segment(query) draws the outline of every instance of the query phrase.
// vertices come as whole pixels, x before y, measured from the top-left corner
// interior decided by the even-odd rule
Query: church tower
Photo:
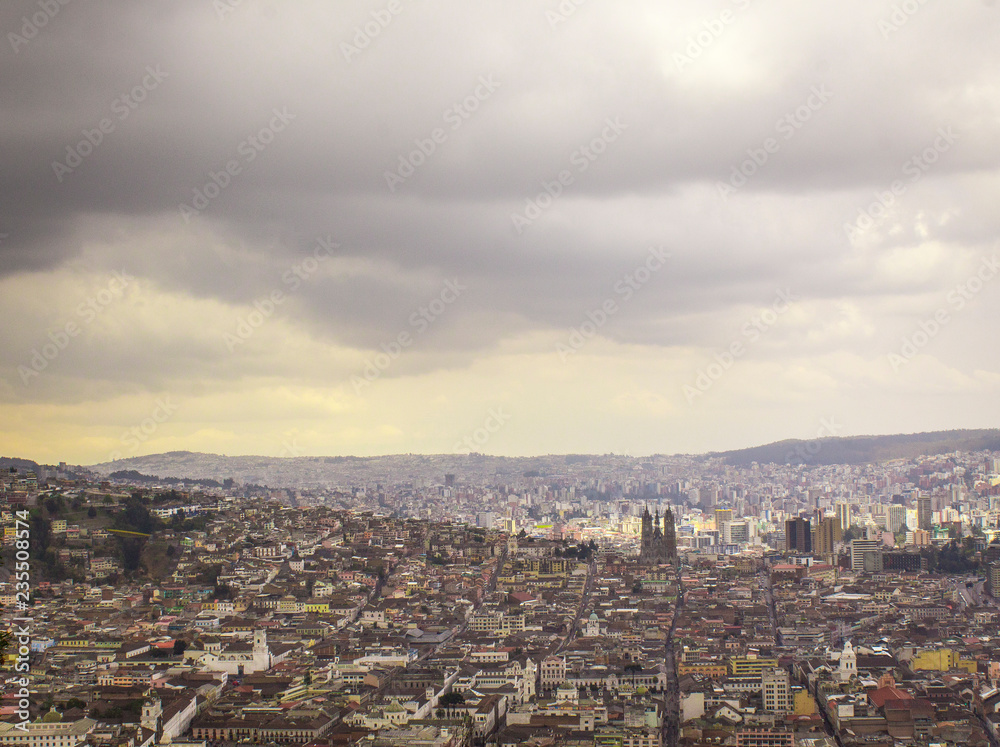
[[[271,657],[267,639],[267,633],[265,629],[258,629],[254,631],[253,648],[253,659],[257,671],[270,669],[271,665]]]
[[[146,699],[143,704],[140,724],[142,727],[154,732],[156,741],[159,742],[162,736],[162,704],[158,696],[154,692],[148,691]]]
[[[639,562],[646,565],[652,561],[653,539],[653,519],[646,506],[642,515],[641,533],[640,554]]]
[[[677,556],[675,526],[673,511],[668,507],[665,513],[664,518],[663,540],[665,556],[668,561],[676,559]]]
[[[840,660],[838,673],[840,680],[845,682],[850,680],[852,676],[857,676],[857,656],[849,639],[845,644]]]

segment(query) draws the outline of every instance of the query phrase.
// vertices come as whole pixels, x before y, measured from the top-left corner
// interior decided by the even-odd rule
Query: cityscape
[[[2,480],[3,570],[0,598],[10,625],[5,654],[4,743],[29,745],[278,744],[325,745],[557,745],[811,747],[995,744],[1000,732],[1000,450],[948,452],[859,464],[733,463],[737,457],[547,457],[539,468],[479,481],[449,472],[431,480],[413,466],[369,484],[277,489],[228,478],[155,476],[128,469],[37,464],[7,458]],[[140,457],[168,464],[195,454]],[[31,567],[30,595],[18,572]]]

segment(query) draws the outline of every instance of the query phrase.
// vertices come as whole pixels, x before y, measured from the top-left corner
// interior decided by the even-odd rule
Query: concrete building
[[[833,554],[837,543],[841,541],[842,533],[838,519],[833,516],[825,516],[820,521],[817,527],[816,533],[815,552],[822,556],[828,556]]]
[[[782,714],[792,711],[792,702],[789,675],[787,670],[780,668],[771,668],[762,671],[761,676],[762,683],[763,705],[765,711]]]
[[[887,513],[888,517],[887,524],[887,528],[894,534],[906,529],[906,511],[905,506],[893,504],[887,507]]]
[[[926,531],[930,531],[932,527],[932,521],[931,517],[932,513],[931,498],[929,495],[919,495],[916,500],[918,529]]]
[[[872,570],[867,572],[874,572],[881,569],[881,556],[883,543],[877,540],[855,539],[850,542],[851,556],[851,569],[857,571],[866,571],[866,554],[874,554],[878,559],[868,559],[868,565]],[[873,566],[879,566],[877,569]]]
[[[797,518],[791,518],[786,520],[785,525],[785,548],[787,552],[804,553],[812,553],[812,537],[809,519]]]
[[[22,728],[18,725],[6,722],[0,722],[0,745],[23,745],[27,747],[73,747],[86,741],[87,735],[93,731],[98,722],[93,719],[83,718],[75,721],[65,722],[51,722],[39,721],[27,724]]]

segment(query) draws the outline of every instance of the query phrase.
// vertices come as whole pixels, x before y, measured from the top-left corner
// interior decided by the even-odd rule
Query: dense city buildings
[[[482,478],[442,470],[439,479],[381,476],[374,482],[281,490],[227,479],[157,479],[135,474],[104,475],[65,466],[8,469],[0,480],[4,553],[0,593],[12,639],[5,652],[6,692],[0,742],[27,747],[110,747],[159,744],[470,745],[787,745],[809,747],[987,745],[1000,726],[1000,606],[1000,475],[988,471],[993,454],[957,453],[860,466],[730,465],[718,459],[597,457],[548,459],[548,469]],[[18,596],[18,552],[31,567],[29,604]]]

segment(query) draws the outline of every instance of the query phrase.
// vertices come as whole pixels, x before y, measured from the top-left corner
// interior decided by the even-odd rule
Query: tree
[[[843,532],[843,542],[849,542],[855,539],[859,539],[865,537],[865,530],[859,525],[855,524]]]
[[[91,519],[96,518],[97,514],[97,509],[93,506],[89,506],[87,510],[87,516]]]
[[[441,698],[439,702],[442,706],[450,707],[464,704],[465,700],[463,695],[456,691],[450,691]]]
[[[175,639],[173,646],[173,650],[172,652],[174,656],[181,656],[185,651],[187,646],[187,642],[183,639]]]
[[[115,533],[115,538],[118,543],[124,569],[131,572],[139,569],[143,550],[148,540],[147,536],[141,535],[150,535],[162,525],[161,521],[151,513],[143,501],[140,493],[136,490],[125,502],[122,510],[115,513],[113,524],[115,529],[134,533],[128,534]]]

